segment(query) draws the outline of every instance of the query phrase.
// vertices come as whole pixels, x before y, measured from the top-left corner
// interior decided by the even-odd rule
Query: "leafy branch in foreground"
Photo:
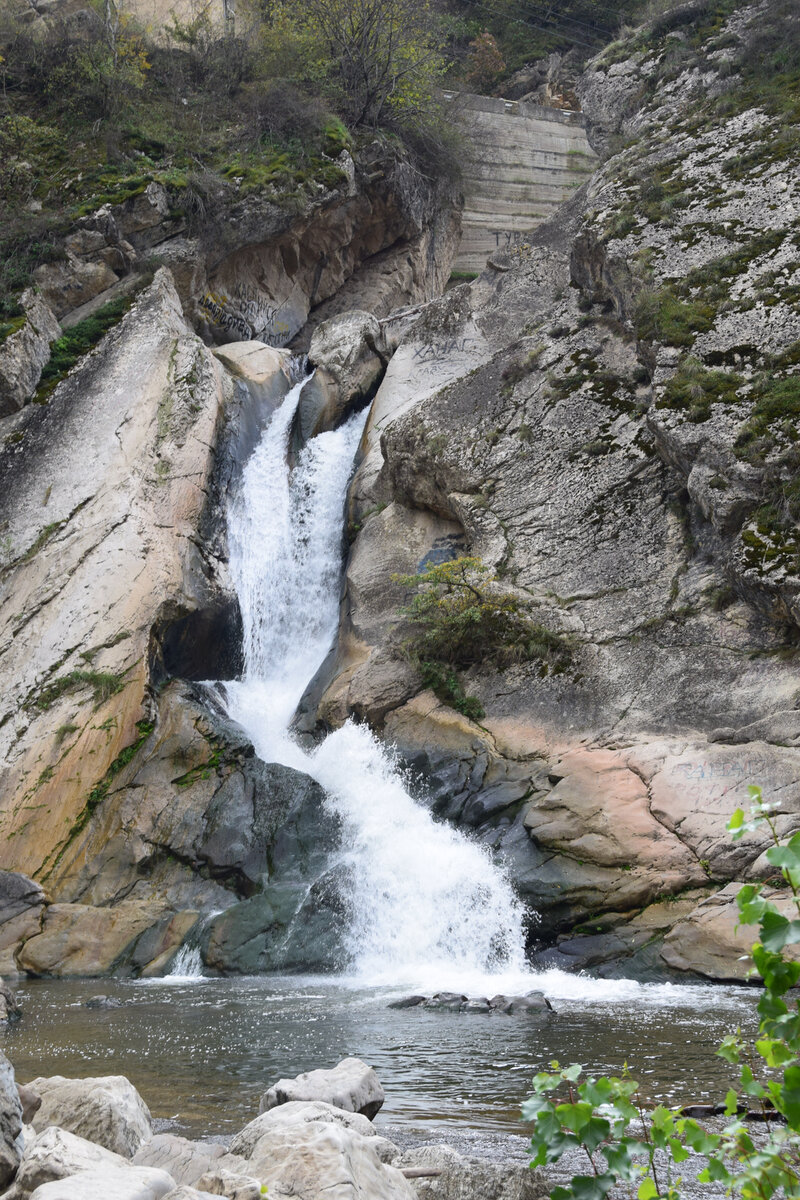
[[[516,661],[537,660],[543,673],[564,671],[570,660],[570,649],[564,638],[529,618],[520,599],[512,593],[499,590],[497,579],[479,558],[465,556],[441,563],[430,563],[420,574],[393,576],[393,581],[417,590],[412,602],[400,612],[412,622],[412,633],[404,644],[405,653],[418,668],[426,685],[432,688],[439,698],[473,719],[484,715],[477,698],[466,696],[456,670],[488,661],[502,667]]]
[[[789,918],[761,893],[761,884],[744,885],[736,896],[742,925],[759,925],[759,939],[752,949],[753,966],[765,985],[758,1004],[759,1033],[751,1048],[738,1033],[725,1037],[716,1054],[739,1068],[739,1086],[728,1091],[724,1111],[729,1122],[720,1134],[705,1129],[694,1119],[661,1105],[647,1112],[635,1082],[625,1072],[622,1077],[584,1077],[580,1064],[563,1068],[553,1061],[550,1072],[536,1075],[533,1094],[523,1105],[523,1117],[533,1122],[533,1166],[555,1163],[569,1150],[584,1154],[588,1174],[574,1176],[569,1186],[552,1189],[551,1200],[602,1200],[613,1189],[642,1200],[681,1200],[680,1179],[674,1170],[693,1153],[705,1156],[706,1166],[696,1177],[699,1184],[715,1184],[747,1200],[767,1200],[779,1193],[789,1200],[800,1198],[800,1000],[787,995],[800,979],[800,962],[788,960],[785,948],[800,941],[800,831],[781,843],[774,815],[779,804],[765,802],[759,787],[749,788],[752,804],[749,816],[737,808],[727,826],[734,839],[765,826],[773,843],[766,853],[767,861],[780,872],[791,893],[790,904],[798,915]],[[754,1141],[743,1119],[754,1105],[765,1134]]]

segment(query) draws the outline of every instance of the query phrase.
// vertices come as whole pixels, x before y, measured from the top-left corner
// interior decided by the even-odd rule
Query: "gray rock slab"
[[[320,1069],[302,1074],[293,1079],[281,1079],[268,1090],[261,1099],[260,1109],[262,1113],[291,1101],[311,1101],[318,1100],[349,1112],[360,1113],[372,1119],[380,1109],[385,1099],[385,1094],[374,1070],[360,1059],[351,1057],[343,1060],[333,1069]]]
[[[51,1181],[40,1186],[32,1193],[31,1200],[160,1200],[176,1187],[172,1178],[164,1171],[127,1165],[123,1168],[107,1167],[90,1171],[83,1171],[64,1179]]]
[[[152,1137],[152,1123],[149,1110],[133,1084],[123,1076],[114,1076],[77,1079],[56,1076],[32,1080],[31,1086],[42,1096],[42,1106],[32,1119],[33,1128],[38,1132],[55,1125],[128,1158],[132,1158],[141,1145]]]
[[[7,1057],[0,1051],[0,1188],[10,1182],[17,1170],[22,1152],[22,1108],[16,1086],[13,1067]]]

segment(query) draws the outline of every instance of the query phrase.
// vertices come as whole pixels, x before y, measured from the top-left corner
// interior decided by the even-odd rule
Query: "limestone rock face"
[[[249,1169],[268,1187],[268,1194],[288,1194],[303,1200],[350,1200],[354,1197],[368,1197],[372,1200],[413,1200],[415,1194],[410,1184],[399,1171],[381,1161],[374,1144],[378,1140],[365,1137],[338,1123],[312,1121],[279,1126],[261,1137],[249,1157]]]
[[[120,1168],[109,1166],[80,1172],[63,1179],[54,1180],[41,1185],[30,1195],[32,1200],[85,1200],[89,1197],[101,1197],[105,1200],[159,1200],[174,1189],[174,1181],[164,1172],[147,1168],[126,1167]]]
[[[23,1151],[22,1126],[22,1109],[15,1081],[13,1067],[5,1055],[0,1052],[0,1188],[10,1183],[17,1171]]]
[[[756,932],[753,928],[739,924],[740,914],[735,898],[741,883],[731,883],[721,890],[706,898],[673,926],[664,940],[660,956],[671,968],[720,982],[746,982],[752,966],[749,954]],[[782,892],[766,889],[763,895],[775,904],[780,912],[790,920],[796,916],[795,906]],[[800,955],[797,945],[790,945],[785,948],[786,957],[797,959]]]
[[[453,289],[404,326],[374,403],[350,497],[351,545],[339,643],[317,701],[317,718],[335,726],[354,715],[372,722],[425,778],[433,811],[471,831],[504,863],[557,961],[592,962],[605,972],[628,961],[643,973],[678,971],[675,947],[662,959],[660,941],[686,910],[661,905],[666,896],[701,897],[735,879],[769,876],[759,836],[731,845],[724,824],[755,782],[782,801],[781,834],[800,827],[798,685],[788,660],[799,626],[796,519],[786,506],[798,465],[787,414],[771,419],[771,378],[792,391],[800,333],[795,302],[800,195],[795,167],[779,150],[780,120],[764,109],[720,117],[715,105],[733,60],[708,48],[689,50],[672,78],[671,43],[656,18],[645,51],[619,47],[591,63],[580,89],[591,137],[606,160],[552,221],[494,255],[479,280]],[[478,726],[425,692],[400,652],[405,634],[398,609],[410,598],[391,577],[468,552],[481,558],[541,625],[569,648],[570,666],[556,670],[538,658],[499,669],[484,663],[463,673],[463,686],[487,712]],[[746,5],[725,25],[741,56],[763,16]],[[570,933],[576,923],[606,914],[609,922],[593,945]],[[616,133],[636,144],[619,151]]]
[[[15,975],[18,970],[14,952],[25,939],[40,931],[46,897],[44,891],[37,883],[21,873],[12,871],[0,871],[0,972],[4,975]]]
[[[33,277],[47,305],[58,318],[83,305],[118,282],[119,276],[104,262],[87,262],[67,250],[65,261],[42,265],[36,268]]]
[[[42,1096],[42,1106],[33,1118],[33,1127],[39,1134],[53,1125],[128,1159],[152,1136],[152,1124],[149,1110],[133,1085],[123,1076],[76,1079],[55,1076],[33,1080],[31,1086]]]
[[[22,439],[0,451],[5,488],[0,503],[11,549],[3,580],[5,594],[0,639],[0,668],[4,677],[0,824],[9,856],[5,864],[56,884],[67,865],[69,847],[149,727],[150,708],[143,694],[155,650],[150,633],[160,618],[213,610],[221,604],[221,588],[189,534],[197,529],[209,498],[206,489],[228,384],[220,366],[186,326],[168,275],[163,271],[102,347],[57,389],[47,406],[27,409],[18,430]],[[7,837],[24,826],[27,835],[9,843]]]
[[[149,688],[176,674],[190,678],[231,675],[238,668],[237,610],[227,586],[221,496],[289,383],[284,355],[259,347],[229,349],[233,377],[186,326],[170,277],[164,270],[102,347],[56,390],[47,406],[20,414],[19,440],[4,444],[2,510],[11,555],[4,568],[0,664],[4,680],[0,819],[9,868],[0,875],[0,962],[8,973],[101,974],[122,963],[132,972],[163,970],[204,909],[223,908],[260,886],[282,817],[288,818],[275,859],[298,879],[302,864],[284,865],[309,842],[310,824],[300,830],[268,788],[256,813],[253,749],[233,727],[218,729],[192,692],[168,686],[156,700]],[[48,895],[28,875],[47,881]]]
[[[320,1069],[302,1074],[293,1079],[281,1079],[263,1095],[260,1105],[261,1113],[292,1101],[319,1101],[350,1112],[361,1114],[372,1120],[382,1106],[385,1094],[374,1070],[358,1058],[345,1058],[333,1069]]]
[[[14,1185],[25,1192],[32,1192],[40,1185],[53,1180],[63,1179],[81,1172],[106,1167],[123,1168],[129,1166],[128,1159],[98,1144],[56,1126],[47,1127],[31,1141],[26,1142],[25,1150]]]
[[[43,298],[29,288],[22,294],[21,303],[25,313],[25,321],[18,330],[10,334],[0,345],[0,419],[22,408],[36,389],[43,369],[50,356],[50,344],[60,336],[60,327],[53,312]]]

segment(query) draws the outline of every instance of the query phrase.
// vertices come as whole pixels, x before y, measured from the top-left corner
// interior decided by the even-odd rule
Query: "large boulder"
[[[29,289],[22,294],[21,303],[25,315],[19,326],[0,343],[0,418],[22,408],[34,393],[41,377],[42,371],[50,356],[50,344],[59,337],[61,330],[53,312],[46,302],[33,290]]]
[[[127,948],[137,941],[140,935],[156,924],[166,911],[163,903],[132,900],[123,902],[115,908],[102,908],[84,904],[53,904],[46,910],[42,930],[25,943],[17,957],[18,965],[31,975],[40,976],[52,975],[85,977],[107,974]]]
[[[27,876],[17,871],[0,870],[0,975],[18,974],[15,952],[24,941],[40,930],[46,901],[46,896],[41,886]]]
[[[163,1169],[179,1184],[192,1184],[212,1166],[225,1152],[224,1147],[208,1143],[198,1143],[182,1137],[167,1133],[162,1133],[154,1136],[139,1147],[133,1157],[134,1165]]]
[[[0,1188],[6,1187],[17,1171],[23,1150],[22,1127],[22,1108],[15,1081],[13,1067],[5,1055],[0,1051]]]
[[[51,1126],[58,1126],[129,1159],[152,1135],[152,1123],[149,1110],[131,1082],[123,1076],[116,1076],[76,1079],[55,1076],[33,1080],[31,1086],[42,1096],[42,1106],[33,1118],[33,1127],[38,1133]]]
[[[540,1172],[532,1170],[524,1163],[502,1163],[467,1159],[447,1145],[431,1145],[408,1150],[394,1160],[393,1165],[407,1174],[420,1200],[488,1200],[546,1200],[550,1193],[550,1187]]]
[[[127,1159],[100,1145],[56,1126],[52,1126],[45,1129],[31,1140],[26,1141],[24,1153],[15,1182],[15,1188],[26,1194],[33,1191],[39,1186],[52,1180],[63,1179],[81,1172],[92,1171],[106,1167],[123,1168],[129,1165]]]
[[[31,1200],[160,1200],[175,1188],[174,1181],[163,1171],[126,1165],[122,1168],[107,1166],[75,1174],[63,1179],[54,1180],[41,1185],[32,1193]]]
[[[375,1127],[366,1116],[320,1101],[289,1101],[274,1108],[264,1111],[237,1134],[231,1143],[230,1153],[248,1158],[262,1136],[279,1128],[295,1124],[304,1124],[310,1121],[326,1121],[342,1125],[366,1137],[377,1137]]]
[[[386,365],[387,356],[380,322],[369,312],[353,311],[341,316],[331,318],[319,324],[314,331],[309,348],[309,365],[315,368],[314,375],[303,390],[298,410],[299,432],[302,443],[325,429],[334,428],[354,405],[365,399],[374,391]]]
[[[267,1186],[269,1195],[290,1195],[302,1200],[413,1200],[414,1191],[400,1172],[382,1162],[375,1145],[376,1139],[368,1138],[338,1123],[311,1121],[282,1125],[261,1136],[248,1159],[249,1170]]]
[[[265,1093],[260,1102],[260,1112],[264,1112],[291,1101],[321,1101],[346,1111],[360,1113],[372,1120],[383,1105],[385,1094],[374,1070],[358,1058],[351,1057],[343,1060],[333,1069],[318,1069],[300,1075],[293,1079],[281,1079]]]
[[[676,923],[666,936],[660,953],[663,960],[671,968],[718,982],[744,982],[751,978],[754,969],[750,951],[757,938],[757,927],[740,924],[740,913],[735,899],[742,885],[734,882],[700,902],[695,908]],[[797,916],[792,898],[780,890],[766,889],[763,894],[790,920]],[[800,959],[800,949],[796,944],[785,947],[787,958]]]

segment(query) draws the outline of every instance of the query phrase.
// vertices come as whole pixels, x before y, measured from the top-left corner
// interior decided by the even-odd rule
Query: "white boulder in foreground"
[[[42,1098],[42,1105],[31,1122],[37,1133],[51,1126],[57,1126],[129,1159],[152,1135],[152,1123],[149,1110],[133,1084],[124,1075],[81,1079],[54,1076],[34,1080],[31,1085]]]
[[[291,1101],[320,1101],[350,1112],[362,1114],[372,1120],[383,1105],[385,1094],[374,1070],[358,1058],[345,1058],[333,1069],[320,1069],[302,1074],[293,1079],[281,1079],[263,1095],[260,1105],[261,1114]]]
[[[111,1166],[78,1173],[64,1179],[51,1181],[40,1186],[32,1193],[31,1200],[160,1200],[175,1189],[174,1180],[164,1171],[127,1164],[121,1168]]]
[[[249,1159],[248,1169],[267,1186],[269,1196],[290,1196],[300,1200],[416,1200],[416,1193],[400,1171],[382,1162],[375,1145],[379,1139],[366,1137],[338,1123],[326,1121],[299,1121],[280,1125],[260,1138]]]
[[[23,1145],[21,1136],[22,1130],[22,1108],[15,1082],[13,1067],[5,1055],[0,1052],[0,1189],[6,1186],[14,1176],[21,1158]]]
[[[78,1173],[108,1168],[122,1169],[130,1165],[128,1159],[66,1130],[53,1126],[36,1135],[33,1139],[26,1139],[25,1151],[14,1184],[13,1195],[31,1193],[45,1183],[66,1178]]]

